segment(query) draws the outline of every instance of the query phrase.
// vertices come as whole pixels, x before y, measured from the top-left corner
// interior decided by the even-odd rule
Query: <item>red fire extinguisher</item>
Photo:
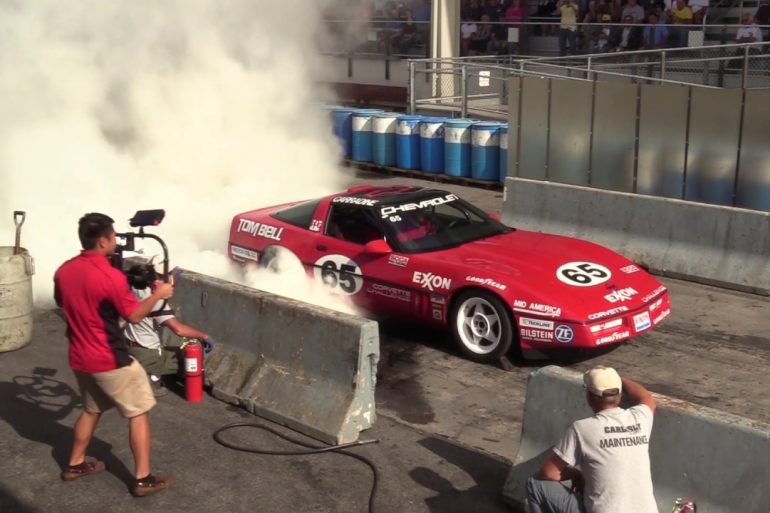
[[[183,349],[185,368],[185,397],[188,402],[201,402],[203,398],[203,349],[199,341],[195,339],[190,339],[184,344]]]

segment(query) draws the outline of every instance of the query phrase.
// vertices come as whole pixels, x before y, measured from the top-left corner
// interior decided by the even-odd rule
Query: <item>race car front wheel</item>
[[[469,290],[461,294],[453,303],[451,318],[451,326],[455,340],[461,352],[471,360],[481,363],[489,363],[498,361],[510,349],[514,335],[511,316],[508,312],[503,302],[493,294],[480,290]]]

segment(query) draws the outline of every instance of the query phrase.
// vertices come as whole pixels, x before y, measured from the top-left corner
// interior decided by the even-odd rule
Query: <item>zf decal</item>
[[[563,343],[568,343],[572,342],[573,338],[573,331],[571,327],[564,325],[556,326],[554,334],[557,341]]]
[[[336,292],[348,295],[355,294],[361,290],[363,282],[361,275],[361,269],[356,263],[344,255],[334,254],[325,255],[317,260],[314,265],[314,274],[316,278],[320,280]]]
[[[570,262],[559,267],[556,274],[558,279],[562,282],[572,286],[576,286],[585,287],[597,285],[608,281],[611,277],[611,271],[607,268],[599,264],[588,262]]]

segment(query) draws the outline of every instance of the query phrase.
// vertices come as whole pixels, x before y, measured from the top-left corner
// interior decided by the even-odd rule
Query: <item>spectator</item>
[[[492,28],[489,22],[489,18],[486,14],[481,16],[481,21],[478,25],[478,29],[475,34],[471,36],[470,45],[470,55],[482,54],[487,51],[487,47],[492,35]]]
[[[554,18],[557,7],[557,0],[539,0],[534,15],[539,23],[535,26],[534,33],[536,35],[554,35],[553,26],[551,25],[552,21],[547,18]]]
[[[634,21],[631,14],[625,14],[623,21],[624,26],[619,26],[615,28],[610,44],[614,51],[634,51],[639,49],[642,44],[642,31],[640,26],[633,25]]]
[[[474,21],[480,21],[483,12],[481,4],[481,0],[470,0],[466,11],[467,19]]]
[[[613,368],[595,367],[584,374],[585,399],[595,414],[590,417],[574,422],[553,448],[550,456],[542,466],[538,475],[530,478],[526,484],[530,513],[605,512],[658,513],[654,495],[650,469],[649,444],[656,404],[651,394],[641,385],[627,378],[621,378]],[[633,406],[627,409],[620,407],[621,392],[627,396]],[[569,486],[561,482],[570,480]]]
[[[622,0],[611,0],[610,11],[613,23],[619,23],[622,18],[623,5]]]
[[[483,14],[486,14],[489,18],[491,22],[496,22],[500,21],[504,14],[505,6],[498,0],[486,0],[483,10]]]
[[[401,31],[402,25],[401,21],[399,20],[397,7],[394,1],[389,1],[385,8],[385,22],[383,27],[378,32],[378,43],[379,51],[389,54],[393,54],[395,39]]]
[[[507,47],[508,54],[513,54],[518,53],[519,44],[523,38],[523,28],[522,23],[525,19],[526,15],[526,11],[524,7],[523,0],[513,0],[504,13],[504,21],[511,25],[509,29],[514,29],[519,30],[518,42],[508,42]]]
[[[703,25],[709,6],[709,0],[689,0],[688,5],[693,13],[693,25]]]
[[[426,42],[430,40],[430,31],[431,9],[430,0],[412,0],[409,8],[417,28],[417,32],[416,37],[419,41]]]
[[[637,0],[628,0],[627,5],[623,8],[622,13],[622,17],[624,24],[626,16],[631,16],[632,20],[632,23],[643,23],[645,16],[645,12],[643,8],[639,4],[638,6]]]
[[[741,22],[742,25],[739,29],[736,35],[736,43],[751,43],[762,42],[763,39],[761,31],[757,25],[753,16],[749,13],[744,13]]]
[[[612,21],[611,11],[611,7],[608,0],[601,0],[596,9],[596,21],[591,23],[602,23],[607,25],[595,25],[590,28],[590,47],[591,53],[604,53],[610,51],[610,45],[611,25],[609,25]]]
[[[108,258],[115,252],[117,244],[112,219],[104,214],[91,213],[83,216],[79,221],[78,233],[83,251],[60,266],[54,275],[54,296],[56,304],[62,308],[67,322],[69,343],[69,362],[77,380],[82,398],[83,411],[74,425],[74,437],[69,463],[61,473],[61,478],[67,482],[104,471],[106,466],[101,461],[86,461],[86,452],[102,414],[114,406],[129,423],[129,441],[135,464],[134,481],[129,491],[136,496],[144,496],[164,490],[171,484],[171,478],[151,475],[150,455],[151,449],[149,412],[156,403],[145,371],[129,353],[127,341],[120,331],[119,318],[135,324],[147,316],[157,301],[172,297],[173,285],[160,282],[150,296],[140,303],[130,291],[125,275],[110,265]]]
[[[768,0],[760,0],[758,9],[755,14],[755,19],[757,24],[763,26],[761,29],[764,34],[763,40],[769,40],[768,36],[770,36],[770,32],[766,26],[770,25],[770,5]]]
[[[669,36],[673,47],[684,47],[688,46],[689,25],[693,23],[693,16],[691,8],[685,4],[685,0],[676,0],[675,6],[671,9],[670,18],[670,23],[677,26],[670,28],[670,32]]]
[[[561,16],[560,20],[559,37],[559,48],[560,56],[567,56],[567,46],[569,46],[569,53],[573,55],[577,54],[576,39],[578,7],[574,0],[560,0],[559,4],[559,12]]]
[[[402,55],[408,54],[410,49],[421,44],[418,28],[414,21],[411,10],[406,10],[406,19],[402,23],[399,31],[394,38],[394,43],[398,49],[399,54]]]
[[[659,18],[659,14],[655,11],[651,11],[648,15],[648,26],[643,27],[643,45],[644,49],[660,49],[666,46],[668,39],[668,30],[664,22]]]
[[[471,54],[471,42],[478,31],[478,25],[469,17],[467,15],[461,26],[461,55],[466,56]]]

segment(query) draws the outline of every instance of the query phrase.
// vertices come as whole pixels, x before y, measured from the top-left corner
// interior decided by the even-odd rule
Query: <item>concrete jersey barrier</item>
[[[357,441],[359,432],[372,426],[376,419],[374,393],[379,350],[378,326],[376,322],[318,307],[186,270],[177,280],[172,305],[183,321],[206,330],[218,342],[204,364],[206,380],[211,383],[214,397],[240,406],[257,415],[286,426],[329,444]]]
[[[508,225],[524,229],[554,233],[586,239],[601,244],[621,253],[655,272],[770,296],[770,213],[651,196],[617,192],[536,180],[508,177],[506,181],[506,191],[502,219]]]
[[[768,513],[770,506],[770,426],[713,409],[655,394],[657,406],[650,443],[651,468],[655,495],[659,511],[669,513],[676,498],[689,498],[697,503],[698,513]],[[532,373],[529,377],[519,450],[503,489],[503,498],[510,506],[521,507],[524,501],[526,480],[540,468],[556,442],[573,421],[593,415],[586,403],[581,374],[555,366],[547,366]]]

